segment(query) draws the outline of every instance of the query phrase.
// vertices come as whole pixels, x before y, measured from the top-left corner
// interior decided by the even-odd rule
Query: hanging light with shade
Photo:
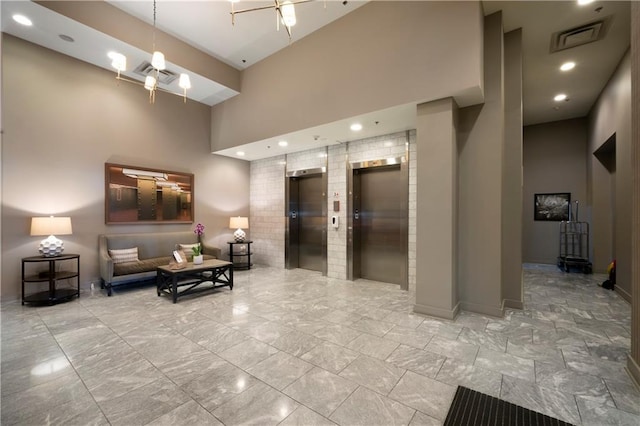
[[[155,103],[155,97],[156,91],[161,91],[183,97],[185,104],[187,97],[187,90],[191,88],[190,78],[188,74],[184,73],[180,74],[178,86],[183,89],[182,93],[176,93],[166,89],[159,87],[160,77],[161,72],[166,69],[166,63],[164,54],[156,49],[155,42],[156,34],[156,0],[153,0],[153,52],[151,60],[151,65],[152,69],[149,74],[145,77],[144,83],[124,77],[121,73],[126,71],[127,59],[125,55],[115,52],[110,52],[108,55],[112,61],[110,65],[117,70],[116,80],[141,85],[149,92],[149,101],[151,104]]]

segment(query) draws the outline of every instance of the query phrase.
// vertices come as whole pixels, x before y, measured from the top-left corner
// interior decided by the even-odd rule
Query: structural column
[[[523,309],[522,233],[523,223],[523,118],[522,95],[522,29],[516,29],[504,35],[504,74],[505,134],[502,186],[503,195],[502,200],[502,298],[506,307]]]
[[[457,106],[452,97],[418,105],[417,110],[417,161],[416,262],[416,303],[414,307],[415,312],[444,318],[453,319],[458,311],[456,272],[457,184],[457,151],[455,122],[457,111]]]
[[[640,385],[640,40],[640,4],[632,1],[631,8],[631,82],[632,92],[631,103],[632,141],[631,145],[632,153],[632,219],[631,228],[632,234],[631,263],[632,320],[631,325],[631,349],[627,364],[628,370],[636,382]]]
[[[503,31],[501,11],[484,17],[484,84],[485,101],[483,105],[460,108],[458,124],[458,189],[459,193],[458,236],[458,281],[460,308],[464,310],[499,317],[503,316],[502,285],[503,181],[509,177],[504,175],[505,166],[504,123],[505,118],[504,99]],[[519,199],[513,202],[521,203]]]

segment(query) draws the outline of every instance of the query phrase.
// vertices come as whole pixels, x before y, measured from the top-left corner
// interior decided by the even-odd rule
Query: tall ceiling
[[[502,10],[505,33],[522,27],[523,69],[523,104],[524,124],[528,125],[586,116],[630,45],[630,2],[598,1],[583,6],[574,1],[483,1],[484,9],[486,15]],[[550,49],[553,34],[585,25],[600,20],[606,20],[603,39],[552,53]],[[567,72],[560,72],[559,67],[566,61],[574,61],[577,67]],[[568,96],[567,101],[553,102],[554,95],[564,93]]]
[[[523,51],[523,108],[525,125],[534,124],[586,116],[629,46],[630,22],[629,2],[597,1],[582,7],[573,1],[482,1],[485,15],[502,10],[505,32],[522,27]],[[290,41],[283,27],[276,31],[276,15],[273,9],[237,14],[232,26],[230,1],[192,1],[158,0],[156,7],[156,28],[239,70],[246,68],[364,5],[366,1],[318,0],[296,6],[297,21]],[[107,54],[111,49],[125,53],[133,65],[149,57],[149,52],[129,45],[122,41],[34,2],[2,0],[1,5],[2,31],[112,71]],[[237,150],[245,151],[244,159],[251,160],[409,129],[415,126],[415,109],[413,105],[403,105],[395,108],[345,120],[224,151],[217,153],[237,157]],[[598,41],[550,53],[552,34],[576,28],[597,20],[604,20],[602,31],[604,37]],[[210,105],[214,105],[236,95],[237,91],[197,74],[192,74],[191,99]],[[153,0],[124,1],[120,0],[106,0],[109,4],[149,25],[153,25]],[[274,5],[273,1],[241,1],[234,4],[235,10]],[[354,134],[348,128],[348,124],[358,120],[378,124]],[[12,17],[17,12],[30,17],[35,24],[31,27],[24,27],[14,22]],[[570,72],[559,72],[560,64],[569,60],[577,64]],[[273,148],[284,137],[290,145],[275,152]],[[556,102],[552,98],[559,93],[566,93],[568,101]],[[176,72],[190,72],[177,64],[170,64]],[[75,39],[71,43],[60,38],[61,33]],[[572,36],[579,41],[587,32]]]

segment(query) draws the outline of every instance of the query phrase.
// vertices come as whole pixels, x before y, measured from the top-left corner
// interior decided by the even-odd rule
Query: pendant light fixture
[[[126,70],[127,61],[126,57],[122,54],[110,51],[109,56],[112,61],[111,65],[117,70],[116,80],[142,85],[145,89],[149,91],[149,101],[151,104],[155,103],[155,97],[156,91],[161,91],[175,95],[182,96],[185,103],[187,98],[186,91],[191,88],[190,77],[185,73],[181,73],[179,79],[179,87],[183,89],[183,93],[177,93],[158,87],[161,71],[166,69],[165,55],[156,49],[156,0],[153,0],[153,52],[151,60],[151,66],[152,68],[146,76],[144,83],[121,76],[121,72]]]
[[[276,27],[278,31],[281,23],[285,27],[290,41],[291,41],[291,29],[297,22],[295,10],[295,5],[310,2],[315,0],[300,0],[296,1],[288,0],[274,0],[274,5],[239,10],[235,10],[234,5],[240,0],[230,0],[231,4],[231,15],[232,25],[235,25],[235,15],[238,14],[255,11],[270,9],[274,9],[276,13]],[[325,1],[325,9],[326,7],[326,0]]]

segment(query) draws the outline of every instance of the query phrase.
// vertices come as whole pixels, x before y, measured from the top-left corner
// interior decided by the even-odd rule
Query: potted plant
[[[193,246],[192,250],[193,252],[193,263],[196,264],[202,264],[203,262],[202,247],[200,243],[196,244],[198,245]]]
[[[193,264],[203,264],[202,246],[201,244],[202,240],[202,236],[204,232],[204,225],[198,223],[195,228],[194,232],[197,236],[198,242],[197,246],[193,246]]]

